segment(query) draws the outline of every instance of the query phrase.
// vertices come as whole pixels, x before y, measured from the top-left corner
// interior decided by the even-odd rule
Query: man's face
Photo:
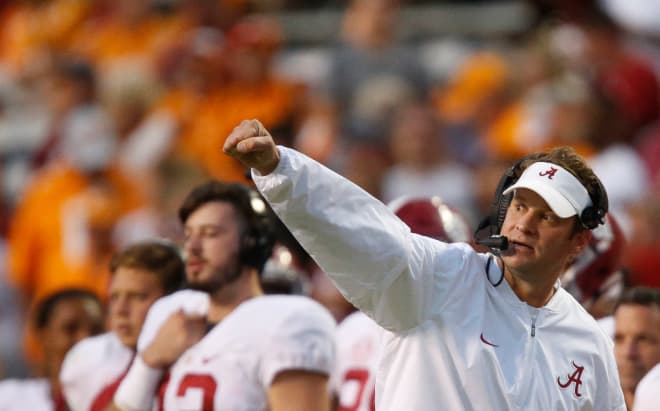
[[[83,339],[102,332],[103,328],[103,314],[98,303],[88,298],[79,297],[60,301],[54,307],[48,323],[39,333],[40,340],[42,341],[47,361],[59,368],[67,352],[78,342]]]
[[[185,234],[184,247],[186,255],[186,275],[188,287],[212,293],[237,279],[240,275],[240,263],[239,258],[242,228],[240,223],[241,219],[231,203],[220,201],[215,201],[204,204],[191,213],[185,224],[184,230]]]
[[[556,279],[570,257],[577,255],[587,241],[588,236],[586,231],[572,235],[575,222],[574,218],[559,218],[539,195],[529,189],[517,189],[507,212],[502,228],[501,233],[509,239],[509,248],[501,254],[507,267],[514,275],[531,280],[546,279],[552,281]]]
[[[110,328],[117,336],[124,345],[132,348],[136,347],[139,334],[149,308],[157,299],[163,295],[163,290],[157,275],[149,271],[135,268],[119,267],[112,276],[109,289],[109,320]]]
[[[625,390],[633,391],[642,377],[655,365],[660,362],[660,308],[656,306],[645,306],[634,304],[623,304],[616,309],[615,316],[615,355],[622,385]]]

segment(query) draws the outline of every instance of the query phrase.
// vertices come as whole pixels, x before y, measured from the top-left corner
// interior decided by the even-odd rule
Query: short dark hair
[[[174,245],[163,241],[143,241],[129,246],[112,257],[109,268],[112,275],[121,267],[144,270],[152,273],[158,277],[164,294],[169,294],[181,288],[185,278],[185,266],[178,250]]]
[[[92,292],[84,289],[74,288],[68,288],[53,293],[45,297],[40,301],[37,304],[34,311],[34,325],[37,330],[42,330],[48,325],[52,317],[52,313],[57,305],[65,301],[83,299],[87,299],[98,305],[99,309],[101,309],[102,305],[98,296]]]
[[[270,258],[275,240],[273,219],[274,214],[258,192],[241,183],[228,183],[212,180],[195,187],[184,200],[178,214],[181,222],[184,225],[192,213],[205,204],[212,202],[226,202],[232,205],[242,219],[241,223],[243,231],[240,249],[240,256],[241,264],[255,268],[261,273],[266,262]]]
[[[620,297],[616,305],[617,310],[620,305],[638,305],[650,307],[655,306],[660,310],[660,289],[656,288],[637,286],[639,287],[633,287],[625,290]]]

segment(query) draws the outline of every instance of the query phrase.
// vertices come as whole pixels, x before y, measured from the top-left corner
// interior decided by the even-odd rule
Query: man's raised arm
[[[433,293],[437,293],[439,288],[450,287],[450,280],[440,287],[433,287],[435,269],[427,269],[434,264],[437,247],[444,247],[441,243],[410,234],[410,229],[382,203],[348,180],[302,154],[284,147],[277,147],[266,129],[256,120],[248,120],[236,127],[225,142],[224,152],[240,160],[245,166],[255,169],[254,180],[258,188],[291,232],[333,280],[346,298],[388,330],[408,329],[422,322]]]

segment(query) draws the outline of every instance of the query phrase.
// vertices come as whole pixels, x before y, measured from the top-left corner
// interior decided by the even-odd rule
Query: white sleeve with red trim
[[[67,353],[60,372],[60,380],[64,396],[71,411],[89,411],[97,396],[103,391],[105,387],[113,383],[126,371],[133,356],[133,351],[122,344],[112,332],[84,339],[78,343]]]

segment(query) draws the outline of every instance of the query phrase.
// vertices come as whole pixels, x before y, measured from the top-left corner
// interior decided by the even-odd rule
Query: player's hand
[[[236,158],[240,161],[247,167],[257,169],[261,175],[267,175],[275,169],[279,162],[279,154],[275,142],[270,134],[258,120],[243,120],[232,132],[226,139],[223,149],[224,152]]]
[[[170,316],[163,324],[160,328],[151,344],[142,352],[142,359],[149,366],[155,368],[163,368],[168,367],[174,363],[179,357],[185,351],[200,340],[205,335],[206,329],[206,320],[204,316],[189,315],[180,310]]]

